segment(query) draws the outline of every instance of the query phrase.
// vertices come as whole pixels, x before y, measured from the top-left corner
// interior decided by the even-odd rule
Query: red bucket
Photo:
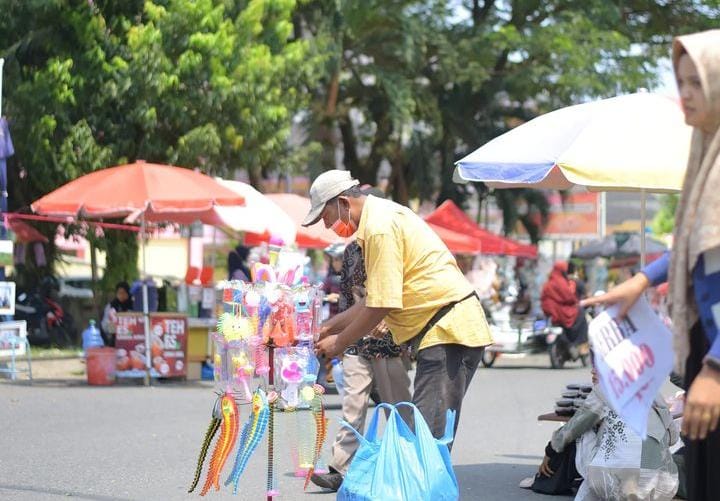
[[[100,348],[91,348],[87,350],[86,368],[87,372],[87,381],[89,385],[113,385],[115,381],[116,357],[115,349],[110,347],[104,347]]]

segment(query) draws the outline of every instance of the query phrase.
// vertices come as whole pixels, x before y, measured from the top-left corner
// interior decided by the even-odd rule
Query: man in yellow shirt
[[[323,219],[324,225],[346,239],[354,234],[363,251],[367,275],[365,300],[326,322],[316,347],[318,353],[333,357],[375,328],[384,319],[397,344],[410,342],[417,350],[417,363],[413,399],[435,436],[439,438],[444,434],[446,409],[456,410],[455,431],[458,423],[462,400],[476,370],[484,347],[492,343],[488,326],[480,303],[472,287],[460,271],[452,255],[440,239],[425,222],[408,208],[384,199],[364,195],[348,171],[333,170],[320,174],[310,188],[312,207],[302,225],[309,226]]]

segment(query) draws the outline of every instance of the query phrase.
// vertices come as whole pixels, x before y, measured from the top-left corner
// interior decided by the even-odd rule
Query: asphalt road
[[[32,384],[0,382],[0,500],[54,500],[71,498],[108,501],[135,500],[190,500],[198,496],[185,493],[193,475],[197,455],[215,397],[210,384],[159,384],[150,388],[125,384],[112,387],[89,387],[79,382],[62,382],[46,380]],[[589,381],[589,370],[576,365],[562,370],[550,370],[547,357],[536,356],[523,359],[500,359],[493,369],[479,369],[464,401],[460,425],[452,456],[463,500],[500,500],[549,499],[517,487],[518,482],[535,471],[555,424],[537,422],[537,415],[551,410],[565,383]],[[293,477],[288,444],[295,428],[294,416],[279,415],[276,421],[278,481],[282,500],[332,500],[334,496],[313,487],[302,493],[302,480]],[[241,479],[241,492],[234,497],[229,488],[207,494],[206,499],[264,500],[266,448],[263,444],[251,460],[247,471]],[[328,395],[331,438],[338,426],[339,400],[337,395]],[[243,408],[241,422],[248,415]]]

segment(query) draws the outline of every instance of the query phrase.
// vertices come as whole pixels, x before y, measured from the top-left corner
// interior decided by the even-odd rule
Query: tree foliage
[[[302,156],[303,150],[291,150],[288,140],[293,117],[308,105],[303,89],[312,83],[322,56],[311,51],[310,41],[293,38],[292,15],[296,6],[295,0],[192,0],[140,1],[0,0],[0,55],[5,57],[5,114],[10,118],[16,153],[10,164],[13,209],[23,209],[42,195],[79,176],[98,169],[139,159],[199,168],[211,175],[229,175],[237,168],[246,168],[255,183],[268,168],[292,169]],[[102,240],[111,266],[120,268],[109,275],[134,274],[137,252],[133,233]]]
[[[459,186],[450,181],[455,160],[508,129],[539,114],[564,105],[652,86],[657,82],[659,59],[667,56],[672,35],[712,27],[720,15],[719,0],[547,0],[0,0],[0,56],[6,57],[4,109],[10,120],[17,153],[10,161],[11,207],[18,209],[79,175],[107,166],[142,159],[200,168],[211,175],[227,175],[236,169],[246,169],[253,184],[269,171],[316,173],[335,166],[336,152],[362,182],[376,183],[379,169],[388,168],[393,198],[406,204],[410,198],[465,201],[468,196],[493,196],[503,210],[507,232],[520,220],[536,240],[548,207],[543,198],[531,190],[489,193],[483,186]],[[134,263],[135,247],[101,240],[107,251],[131,254],[110,256],[110,263]],[[294,123],[304,123],[308,133],[302,145],[288,139]]]
[[[674,230],[675,216],[677,211],[679,199],[679,195],[675,194],[671,194],[667,195],[663,195],[660,199],[660,209],[655,215],[652,222],[652,232],[659,235],[671,234]]]
[[[653,86],[657,81],[658,58],[667,56],[672,35],[713,26],[720,13],[718,1],[677,0],[672,2],[585,0],[525,0],[405,1],[313,0],[301,7],[295,22],[301,32],[315,38],[319,46],[330,53],[325,75],[313,91],[315,117],[322,133],[315,136],[329,152],[341,145],[344,163],[364,181],[371,182],[383,160],[392,166],[392,187],[395,198],[405,203],[412,196],[432,197],[436,189],[438,202],[449,197],[461,203],[470,192],[451,182],[453,163],[465,154],[512,127],[539,114],[561,106]],[[495,195],[506,216],[505,229],[513,228],[517,217],[532,226],[531,212],[547,213],[537,197],[521,191]],[[323,167],[331,167],[332,156],[325,154]],[[528,207],[522,213],[508,205]]]

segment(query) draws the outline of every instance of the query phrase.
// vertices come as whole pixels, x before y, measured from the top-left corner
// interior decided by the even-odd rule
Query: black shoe
[[[314,484],[322,488],[328,489],[333,492],[337,492],[342,484],[343,480],[343,476],[339,473],[335,471],[330,472],[325,474],[313,474],[310,479]]]

